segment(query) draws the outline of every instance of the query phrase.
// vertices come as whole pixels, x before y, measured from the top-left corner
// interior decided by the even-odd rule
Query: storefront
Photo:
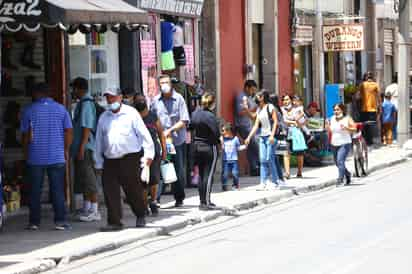
[[[167,0],[163,1],[145,0],[139,0],[136,7],[149,11],[149,20],[150,32],[140,33],[140,45],[141,67],[143,92],[150,100],[159,93],[157,86],[156,77],[161,74],[165,73],[175,77],[181,81],[193,86],[195,77],[199,75],[199,50],[200,46],[199,33],[199,19],[202,13],[203,5],[204,0]]]
[[[312,56],[313,54],[312,50],[313,40],[313,27],[309,25],[297,25],[292,39],[294,68],[293,74],[294,78],[294,93],[304,99],[305,106],[306,105],[313,100],[313,82],[312,78],[313,72]]]
[[[107,86],[119,86],[119,50],[117,32],[122,30],[137,31],[147,27],[148,20],[146,12],[128,5],[122,1],[106,0],[94,0],[93,4],[85,0],[72,0],[68,1],[50,0],[0,1],[1,69],[0,112],[0,141],[3,147],[3,158],[5,165],[3,177],[3,184],[14,190],[21,189],[20,194],[23,205],[27,203],[30,182],[24,181],[24,162],[19,127],[21,110],[31,102],[31,88],[35,82],[47,82],[52,90],[52,97],[66,106],[70,106],[69,83],[72,78],[79,76],[89,79],[92,94],[98,97]],[[67,175],[67,193],[69,194],[70,179]],[[45,191],[46,199],[49,194]]]

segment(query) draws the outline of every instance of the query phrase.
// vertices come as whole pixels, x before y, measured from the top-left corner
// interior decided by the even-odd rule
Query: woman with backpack
[[[277,126],[277,115],[274,106],[269,103],[270,97],[267,91],[264,90],[257,93],[255,99],[258,106],[255,123],[251,131],[245,141],[246,146],[250,143],[252,137],[259,131],[259,149],[260,171],[260,181],[259,190],[276,190],[280,183],[278,172],[276,166],[275,154],[276,148],[276,141],[275,137]]]

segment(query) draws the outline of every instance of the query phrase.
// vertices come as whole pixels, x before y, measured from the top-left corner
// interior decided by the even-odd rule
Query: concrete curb
[[[174,231],[182,229],[190,225],[194,225],[209,222],[223,216],[237,216],[237,212],[245,210],[249,210],[259,206],[268,205],[273,204],[297,195],[300,193],[308,193],[317,191],[334,186],[336,183],[336,179],[326,179],[326,180],[306,186],[296,187],[292,189],[280,192],[275,192],[270,196],[238,204],[230,208],[223,208],[218,211],[205,212],[198,215],[189,216],[189,218],[182,218],[164,227],[152,229],[143,235],[126,237],[117,241],[110,240],[94,246],[85,248],[81,250],[75,250],[72,255],[69,255],[63,258],[56,258],[14,265],[8,267],[4,269],[0,270],[0,274],[35,274],[50,270],[77,260],[83,259],[89,256],[114,250],[119,248],[136,242],[140,240],[144,240],[158,236],[167,235]],[[373,172],[379,170],[391,167],[408,161],[408,157],[412,157],[412,152],[408,152],[399,159],[383,163],[377,164],[369,168],[369,172]]]
[[[55,268],[57,266],[56,261],[48,259],[44,259],[46,260],[39,260],[30,262],[26,262],[13,265],[12,265],[0,270],[0,274],[35,274],[43,272],[48,271]]]

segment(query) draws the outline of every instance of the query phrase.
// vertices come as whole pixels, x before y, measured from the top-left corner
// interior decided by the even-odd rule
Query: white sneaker
[[[287,186],[286,182],[284,180],[278,179],[277,184],[279,185],[277,186],[283,187]]]
[[[278,190],[278,188],[277,184],[273,183],[269,183],[266,188],[267,190],[272,191]]]
[[[260,183],[257,188],[256,190],[259,191],[264,191],[266,188],[266,184],[264,183]]]
[[[79,217],[80,221],[85,222],[90,222],[99,221],[101,220],[101,216],[99,212],[89,212],[89,214],[81,216]]]

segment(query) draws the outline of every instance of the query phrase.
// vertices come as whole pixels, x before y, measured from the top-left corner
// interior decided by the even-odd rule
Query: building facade
[[[218,100],[218,113],[224,120],[233,121],[234,109],[234,98],[243,88],[244,80],[253,78],[258,84],[259,88],[264,88],[275,94],[282,94],[292,90],[292,58],[290,44],[291,33],[290,28],[290,1],[264,0],[205,0],[201,24],[201,70],[206,88],[216,92]]]

